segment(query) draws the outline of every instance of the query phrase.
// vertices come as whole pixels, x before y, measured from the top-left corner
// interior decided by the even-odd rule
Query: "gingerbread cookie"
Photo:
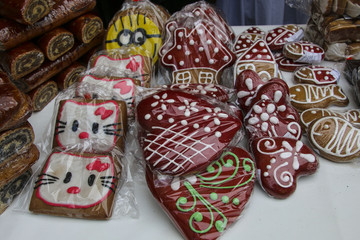
[[[279,50],[281,50],[285,44],[289,42],[293,42],[301,40],[303,37],[303,30],[299,27],[300,26],[288,24],[290,25],[286,25],[278,27],[269,31],[265,38],[265,40],[270,49],[274,51]]]
[[[100,52],[92,56],[90,62],[90,73],[99,77],[105,77],[122,78],[127,77],[142,81],[141,82],[141,86],[149,87],[152,71],[151,59],[138,54],[136,55],[130,55],[125,49],[123,52],[112,50],[113,51]]]
[[[244,120],[245,126],[249,134],[249,138],[253,139],[267,137],[284,137],[296,139],[300,139],[302,132],[301,128],[297,120],[290,118],[286,118],[282,115],[289,115],[289,113],[282,111],[281,106],[279,106],[273,101],[269,99],[263,99],[254,104],[249,112],[246,116]]]
[[[133,110],[134,106],[135,98],[136,83],[140,85],[139,81],[129,78],[118,78],[120,79],[112,78],[100,78],[90,75],[85,75],[79,82],[76,93],[77,96],[88,99],[121,100],[126,102],[128,115],[132,115]]]
[[[174,32],[174,42],[173,47],[164,54],[161,60],[162,64],[173,69],[172,78],[172,83],[175,84],[179,83],[184,84],[190,83],[213,84],[219,84],[222,71],[227,67],[232,65],[236,58],[235,54],[222,42],[220,42],[206,26],[202,24],[197,24],[193,30],[186,28],[177,28]]]
[[[239,35],[235,41],[235,43],[233,47],[233,51],[236,55],[238,58],[242,56],[244,52],[250,48],[254,43],[254,42],[249,36],[241,34],[242,35]]]
[[[265,37],[265,32],[260,29],[261,28],[255,27],[250,27],[241,33],[241,35],[244,35],[251,39],[254,42],[261,39],[262,41]]]
[[[240,148],[231,148],[224,152],[219,160],[208,166],[205,172],[195,175],[190,175],[186,177],[175,177],[154,174],[148,169],[146,173],[146,177],[149,188],[154,196],[172,220],[185,239],[212,240],[218,239],[239,217],[250,197],[254,186],[255,174],[255,166],[250,154]]]
[[[119,161],[116,157],[109,155],[80,154],[61,152],[53,152],[48,158],[43,168],[36,181],[29,208],[30,211],[35,213],[55,215],[80,218],[99,219],[106,219],[111,217],[114,204],[115,194],[121,173],[121,167]]]
[[[201,95],[213,98],[219,101],[224,102],[228,102],[229,100],[229,95],[224,87],[220,85],[208,84],[174,84],[170,86],[171,91],[172,90],[178,90],[186,92],[197,95]]]
[[[106,152],[110,151],[116,146],[123,150],[124,146],[124,138],[126,134],[127,124],[126,103],[122,101],[108,100],[95,100],[71,99],[60,101],[59,108],[56,120],[53,143],[53,147],[59,146],[63,149],[74,146],[82,148],[83,151],[88,152]]]
[[[300,42],[295,42],[289,43],[284,46],[283,52],[284,56],[295,61],[296,62],[300,62],[314,64],[319,63],[324,59],[325,53],[324,49],[319,46],[319,45],[309,42],[303,41],[298,41]]]
[[[311,66],[303,67],[294,72],[294,80],[300,83],[306,83],[318,85],[322,85],[335,84],[337,83],[340,77],[340,73],[336,70],[329,67],[321,66],[316,66]]]
[[[165,23],[169,17],[168,13],[167,13],[148,1],[146,2],[132,2],[127,4],[128,8],[120,11],[115,15],[109,24],[107,34],[106,32],[105,47],[107,50],[116,49],[132,46],[132,54],[139,54],[153,59],[153,64],[157,61],[159,49],[162,45],[162,33]]]
[[[166,174],[178,176],[203,170],[208,165],[220,155],[224,148],[228,146],[237,132],[241,128],[242,124],[240,120],[230,115],[208,101],[197,96],[180,91],[163,90],[144,99],[137,105],[137,115],[139,124],[145,131],[143,145],[144,158],[151,169]]]
[[[360,110],[356,109],[349,110],[345,112],[340,112],[332,110],[321,108],[311,108],[301,113],[300,118],[300,123],[303,129],[306,130],[311,123],[313,121],[326,116],[334,116],[342,118],[350,122],[355,126],[359,126],[360,128]]]
[[[333,116],[326,116],[312,122],[308,129],[308,138],[311,143],[321,156],[326,158],[332,161],[339,162],[345,162],[350,161],[355,158],[360,156],[360,130],[352,125],[351,123],[344,119],[339,117]]]
[[[238,58],[235,64],[234,73],[235,78],[243,71],[247,69],[253,70],[258,73],[260,77],[263,81],[267,81],[274,77],[278,77],[278,67],[276,63],[275,59],[272,53],[265,42],[262,40],[258,40],[246,51]]]
[[[277,137],[273,138],[263,138],[255,140],[251,144],[251,148],[255,158],[257,169],[257,177],[262,187],[270,196],[283,199],[288,197],[295,192],[297,185],[297,179],[301,176],[309,175],[315,173],[318,167],[318,161],[316,155],[309,147],[299,140],[281,137]]]
[[[285,57],[282,52],[276,52],[275,54],[274,52],[275,61],[277,62],[279,69],[280,70],[288,72],[293,72],[300,67],[302,67],[308,65],[308,63],[304,63],[296,62],[293,60]]]
[[[349,103],[349,99],[347,97],[343,92],[340,86],[334,84],[322,86],[318,86],[310,84],[298,84],[290,87],[290,91],[291,103],[294,107],[300,111],[303,111],[310,108],[325,108],[331,105],[341,106],[345,106]]]

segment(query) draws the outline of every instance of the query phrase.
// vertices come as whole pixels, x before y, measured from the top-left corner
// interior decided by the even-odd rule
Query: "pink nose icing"
[[[82,132],[79,134],[79,138],[82,139],[88,139],[89,138],[89,134],[86,132]]]
[[[76,194],[80,193],[80,188],[75,186],[68,188],[67,191],[69,194]]]

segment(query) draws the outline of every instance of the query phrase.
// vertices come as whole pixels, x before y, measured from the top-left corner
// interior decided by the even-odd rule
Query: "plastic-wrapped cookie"
[[[235,64],[234,73],[235,78],[243,71],[247,69],[253,70],[259,75],[262,80],[266,82],[273,78],[279,77],[278,68],[275,59],[272,53],[265,42],[262,40],[258,40],[240,56],[237,60]]]
[[[125,101],[105,100],[68,99],[60,101],[55,127],[53,143],[53,147],[59,146],[63,149],[76,146],[77,147],[84,148],[83,151],[88,152],[105,152],[110,151],[116,146],[123,150],[124,147],[125,137],[127,129],[127,110]]]
[[[306,83],[310,84],[321,85],[336,84],[338,81],[340,77],[340,73],[336,70],[330,67],[316,65],[314,66],[309,66],[303,67],[294,72],[294,80],[300,83]]]
[[[241,121],[213,104],[207,99],[181,91],[164,90],[147,97],[140,102],[137,107],[137,115],[140,126],[144,129],[143,142],[143,147],[144,157],[151,170],[170,175],[176,176],[198,172],[204,169],[213,161],[220,156],[224,148],[228,146],[242,126]]]
[[[254,43],[254,41],[250,39],[247,35],[240,34],[235,41],[235,43],[233,47],[233,51],[236,55],[237,57],[241,57],[246,50],[251,47]]]
[[[334,116],[342,118],[350,122],[355,126],[356,126],[360,127],[360,111],[359,109],[355,109],[349,110],[345,112],[341,112],[333,110],[322,108],[311,108],[301,113],[300,118],[300,123],[302,127],[304,130],[308,128],[312,121],[313,121],[326,116]]]
[[[196,25],[194,29],[182,28],[177,28],[174,32],[174,42],[172,47],[168,51],[164,52],[161,61],[163,65],[172,68],[172,83],[175,84],[202,83],[200,84],[219,84],[221,79],[221,75],[224,69],[232,65],[236,59],[236,55],[227,47],[225,43],[218,40],[211,30],[204,24],[201,23]]]
[[[256,42],[257,40],[264,39],[265,37],[265,32],[258,27],[253,27],[255,26],[251,27],[242,32],[241,35],[244,35],[251,39],[252,41]]]
[[[106,219],[111,217],[114,204],[115,192],[118,185],[121,173],[121,166],[118,158],[110,154],[99,155],[89,154],[81,154],[55,151],[49,156],[36,180],[34,189],[29,208],[30,212],[70,217],[96,219]]]
[[[302,39],[303,35],[303,29],[296,25],[288,24],[290,25],[286,25],[278,27],[269,31],[267,35],[265,36],[265,40],[270,49],[274,51],[277,50],[281,50],[286,43],[291,42],[298,41]]]
[[[273,54],[280,70],[288,72],[293,72],[300,67],[302,67],[308,65],[308,63],[304,63],[296,62],[293,60],[285,57],[282,52],[277,52]]]
[[[322,86],[319,86],[311,84],[298,84],[290,87],[290,93],[291,103],[294,107],[300,111],[303,111],[310,108],[325,108],[331,105],[340,106],[344,106],[348,105],[349,101],[348,97],[344,93],[340,86],[334,84]]]
[[[360,130],[352,125],[351,123],[344,119],[336,116],[327,116],[316,120],[311,123],[308,129],[308,138],[310,142],[317,152],[323,157],[335,162],[347,162],[351,160],[360,156]]]
[[[219,101],[224,102],[228,102],[229,100],[229,95],[226,88],[224,86],[212,84],[174,84],[170,86],[171,91],[172,90],[178,90],[190,93],[196,95],[201,95],[213,98]]]
[[[220,159],[208,166],[205,172],[195,175],[189,175],[185,177],[174,177],[156,174],[147,169],[146,176],[148,186],[153,195],[181,233],[185,239],[210,240],[218,239],[240,216],[246,205],[251,195],[254,186],[255,174],[255,165],[249,153],[240,148],[230,148],[223,153]]]
[[[309,42],[303,41],[298,41],[300,42],[295,42],[289,43],[284,46],[283,51],[284,56],[295,61],[296,62],[300,62],[314,64],[319,63],[324,59],[325,53],[324,49],[319,46],[319,45]]]
[[[257,169],[257,177],[263,189],[271,196],[277,198],[286,198],[295,192],[297,185],[297,179],[301,176],[309,175],[315,173],[318,167],[318,161],[314,152],[309,147],[299,140],[280,137],[275,137],[271,138],[263,138],[255,140],[251,144],[251,148],[255,158]]]

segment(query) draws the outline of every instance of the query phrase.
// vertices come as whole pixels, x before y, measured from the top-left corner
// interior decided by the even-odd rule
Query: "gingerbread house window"
[[[191,82],[191,75],[189,71],[183,71],[185,72],[181,72],[176,75],[176,83],[179,84],[187,84]]]
[[[243,71],[248,69],[251,70],[256,71],[256,68],[254,64],[240,64],[242,65],[238,65],[237,68],[237,74],[239,74]]]
[[[204,84],[209,84],[214,83],[214,74],[211,72],[203,72],[201,71],[199,75],[199,83]]]

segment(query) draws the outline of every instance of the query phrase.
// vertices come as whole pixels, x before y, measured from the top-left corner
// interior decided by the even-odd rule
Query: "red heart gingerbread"
[[[170,176],[165,176],[155,175],[148,168],[146,176],[148,185],[154,197],[156,198],[182,234],[184,238],[191,240],[193,239],[202,240],[216,240],[232,223],[238,219],[251,195],[254,185],[255,167],[250,155],[241,148],[233,148],[224,152],[219,160],[208,166],[207,171],[197,175],[192,175],[185,178],[174,178]]]
[[[177,175],[177,176],[202,170],[212,161],[219,157],[224,148],[228,146],[237,132],[241,127],[241,121],[208,102],[207,100],[185,92],[168,90],[164,90],[148,97],[141,101],[137,107],[137,115],[139,124],[147,131],[144,137],[144,156],[146,161],[152,170],[156,170],[163,174]]]

